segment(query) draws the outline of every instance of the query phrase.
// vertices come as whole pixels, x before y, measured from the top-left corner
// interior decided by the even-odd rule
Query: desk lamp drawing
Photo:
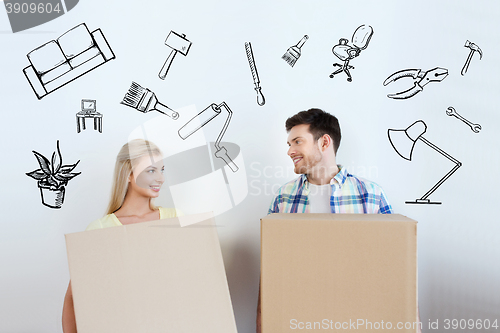
[[[82,126],[84,131],[86,129],[85,120],[87,118],[94,118],[94,130],[98,130],[102,134],[102,114],[96,111],[96,100],[82,99],[81,104],[81,110],[76,114],[77,128],[77,133],[81,133],[81,128]]]
[[[365,25],[360,25],[355,31],[351,40],[353,45],[348,45],[348,39],[342,38],[339,40],[339,44],[335,45],[332,49],[333,54],[343,62],[342,64],[336,63],[333,64],[334,67],[340,67],[328,76],[332,78],[337,74],[344,72],[347,76],[347,81],[351,83],[352,79],[349,69],[354,69],[354,67],[349,64],[350,60],[358,57],[362,50],[367,48],[371,38],[373,34],[373,27]]]
[[[207,124],[223,111],[227,111],[228,115],[222,129],[215,142],[215,146],[217,150],[214,155],[218,158],[222,159],[230,169],[234,172],[238,171],[238,167],[236,165],[228,155],[225,147],[220,145],[221,140],[229,124],[233,113],[224,101],[221,104],[217,105],[213,103],[190,120],[178,130],[179,136],[184,140]]]
[[[418,139],[454,163],[456,165],[442,178],[427,192],[420,198],[413,201],[406,201],[405,204],[441,204],[441,202],[434,202],[428,199],[431,194],[435,192],[437,188],[443,184],[443,183],[463,164],[430,142],[422,136],[426,132],[427,126],[422,120],[418,120],[407,128],[403,130],[388,129],[388,134],[389,140],[392,146],[401,157],[407,160],[411,161],[414,147]]]

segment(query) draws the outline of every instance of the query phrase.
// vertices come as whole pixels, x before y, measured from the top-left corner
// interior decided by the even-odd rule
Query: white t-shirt
[[[309,191],[308,198],[310,206],[310,213],[331,213],[330,201],[331,191],[331,184],[321,185],[316,185],[309,183]]]

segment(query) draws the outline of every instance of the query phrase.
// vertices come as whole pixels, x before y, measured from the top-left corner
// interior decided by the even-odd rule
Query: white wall
[[[295,177],[288,157],[284,121],[296,112],[313,107],[320,107],[338,116],[344,134],[337,159],[354,173],[369,178],[384,188],[395,211],[419,221],[419,304],[425,329],[429,320],[460,319],[500,319],[499,259],[500,245],[497,200],[499,159],[497,129],[500,119],[497,109],[500,83],[498,3],[494,1],[246,1],[109,1],[84,0],[64,16],[23,33],[11,34],[6,14],[1,9],[0,38],[2,43],[0,93],[2,97],[1,147],[3,175],[1,197],[3,212],[0,225],[0,332],[61,332],[61,309],[69,277],[64,234],[84,230],[88,223],[103,215],[108,200],[115,155],[137,126],[158,117],[158,113],[143,114],[119,103],[133,80],[155,91],[162,102],[174,108],[193,106],[199,111],[210,104],[225,101],[235,114],[224,139],[240,145],[249,186],[247,198],[241,204],[217,217],[226,268],[239,332],[254,332],[259,272],[259,219],[266,214],[274,188]],[[101,28],[117,58],[38,101],[21,70],[29,64],[25,54],[84,21],[91,30]],[[65,164],[82,160],[75,171],[83,172],[69,183],[63,208],[56,210],[42,206],[36,182],[24,174],[39,167],[31,150],[50,156],[59,139]],[[443,205],[407,205],[403,202],[421,197],[453,164],[420,142],[415,148],[413,161],[409,162],[396,155],[387,138],[388,128],[405,128],[420,118],[428,124],[426,138],[463,163],[462,167],[430,197]],[[340,38],[350,38],[356,28],[366,23],[375,30],[369,45],[352,63],[353,82],[348,83],[342,74],[331,80],[332,63],[339,61],[330,51]],[[381,84],[391,73],[408,68],[431,69],[438,66],[449,69],[449,76],[440,83],[429,83],[420,94],[406,100],[391,100],[386,95],[412,86],[411,78],[385,87]],[[187,57],[177,55],[165,82],[156,77],[170,50],[163,43],[170,29],[185,34],[193,44]],[[104,114],[102,135],[90,128],[77,135],[74,117],[83,98],[96,99],[98,110]],[[258,107],[243,42],[251,40],[266,104]],[[302,56],[292,69],[280,57],[306,33],[310,37],[302,49]],[[459,74],[469,52],[463,45],[467,39],[477,44],[485,52],[481,61],[476,53],[466,75]],[[448,106],[454,106],[459,113],[483,127],[477,134],[463,123],[445,114]],[[167,122],[165,130],[174,133],[187,119]],[[171,200],[165,192],[158,203],[167,205]],[[216,134],[207,128],[206,137]]]

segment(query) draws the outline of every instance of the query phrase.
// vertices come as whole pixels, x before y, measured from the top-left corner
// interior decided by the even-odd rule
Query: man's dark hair
[[[306,111],[302,111],[287,119],[285,125],[287,132],[297,125],[306,124],[310,125],[309,127],[309,131],[317,142],[324,134],[328,134],[333,140],[334,151],[336,155],[341,139],[341,132],[339,123],[336,117],[318,108],[312,108]]]

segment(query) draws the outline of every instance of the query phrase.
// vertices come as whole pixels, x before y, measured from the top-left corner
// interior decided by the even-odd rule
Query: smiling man
[[[294,180],[287,183],[280,188],[269,209],[269,213],[376,213],[389,214],[393,212],[381,187],[370,181],[352,175],[343,167],[336,164],[336,155],[341,139],[341,132],[338,119],[334,116],[320,109],[313,108],[306,111],[302,111],[287,119],[285,126],[288,133],[288,153],[294,164],[294,171],[301,176]]]
[[[336,154],[341,141],[341,132],[338,119],[334,116],[315,107],[306,111],[302,111],[287,119],[285,126],[288,133],[288,153],[294,164],[294,171],[302,176],[287,183],[280,188],[269,209],[269,214],[274,213],[359,213],[363,214],[372,213],[392,214],[392,209],[381,187],[370,181],[352,175],[343,167],[336,164]],[[257,333],[261,333],[260,289],[259,285],[259,293],[257,315]]]

